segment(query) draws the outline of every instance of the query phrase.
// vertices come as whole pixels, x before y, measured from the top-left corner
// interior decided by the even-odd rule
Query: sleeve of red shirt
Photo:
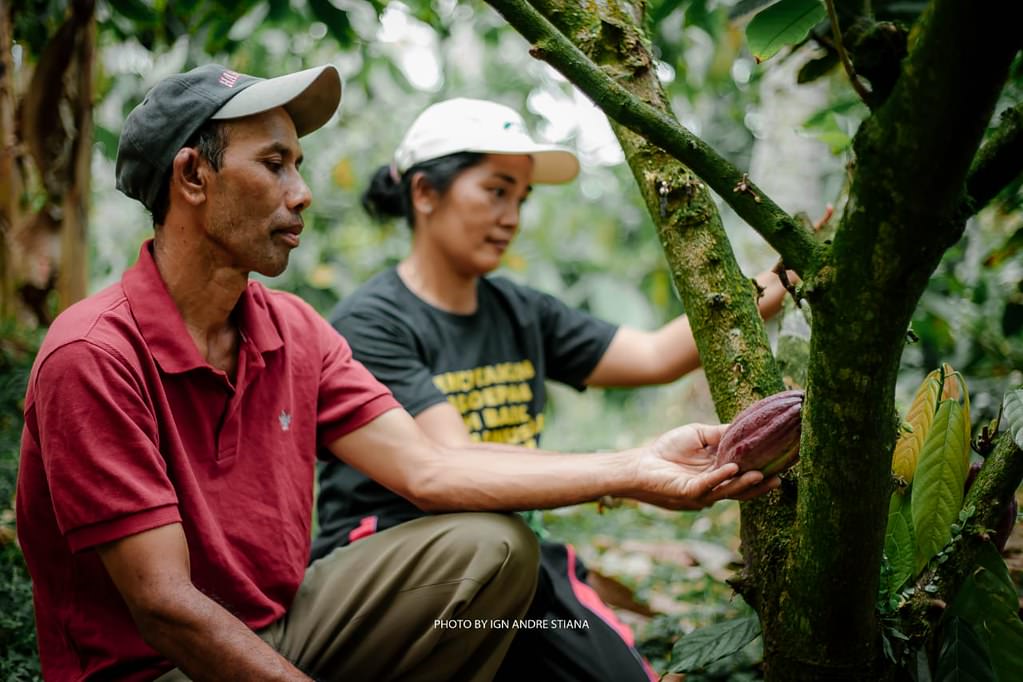
[[[354,359],[349,343],[322,318],[318,318],[316,325],[324,353],[319,391],[317,424],[319,445],[326,448],[337,439],[365,425],[386,411],[401,407],[387,388],[381,383],[360,363]]]
[[[42,457],[58,525],[75,552],[180,520],[177,499],[157,444],[160,433],[151,408],[141,390],[141,382],[128,363],[109,350],[82,339],[57,348],[41,365],[35,379],[35,407]]]

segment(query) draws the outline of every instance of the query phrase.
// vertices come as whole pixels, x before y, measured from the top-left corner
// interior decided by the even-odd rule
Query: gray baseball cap
[[[234,72],[218,64],[208,64],[184,73],[167,77],[152,88],[141,103],[128,116],[121,131],[116,162],[116,186],[123,193],[152,209],[175,155],[207,120],[240,118],[282,107],[289,113],[300,137],[317,129],[326,123],[337,109],[341,99],[341,80],[337,69],[329,64],[270,79],[264,79]]]

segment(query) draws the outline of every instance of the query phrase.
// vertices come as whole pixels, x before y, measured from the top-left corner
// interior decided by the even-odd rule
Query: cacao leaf
[[[941,365],[941,369],[944,373],[945,377],[944,387],[941,392],[941,400],[949,399],[957,401],[962,399],[964,419],[963,423],[966,430],[966,442],[970,443],[970,393],[966,387],[966,380],[961,373],[956,371],[946,362]],[[966,450],[967,467],[970,465],[970,449]]]
[[[942,374],[942,391],[941,400],[951,399],[957,401],[960,397],[960,384],[957,379],[961,376],[947,363],[943,363],[941,368]]]
[[[932,677],[927,653],[923,648],[916,651],[915,663],[916,661],[915,678],[916,682],[932,682]]]
[[[740,650],[756,638],[761,632],[760,620],[755,614],[735,620],[717,623],[695,631],[683,637],[674,645],[672,653],[673,663],[669,672],[676,673],[694,671],[705,667],[713,662]]]
[[[885,543],[885,552],[892,571],[889,578],[888,593],[889,597],[895,594],[898,590],[914,573],[916,551],[914,544],[910,497],[897,492],[891,495]]]
[[[821,0],[783,0],[756,14],[747,26],[746,35],[750,51],[758,63],[765,61],[778,52],[782,47],[799,43],[805,38],[813,27],[827,16],[827,12]]]
[[[927,563],[951,538],[951,524],[957,520],[962,503],[964,487],[968,469],[969,440],[963,420],[963,407],[955,400],[945,400],[940,403],[933,422],[922,447],[911,496],[913,526],[916,542],[916,572],[920,571]]]
[[[1003,406],[1003,418],[1009,431],[1012,435],[1013,440],[1018,447],[1023,449],[1023,389],[1018,389],[1008,392],[1005,396]]]
[[[957,615],[944,627],[942,646],[935,676],[936,682],[998,682],[991,665],[990,656],[986,645],[970,624]]]
[[[912,426],[912,431],[903,433],[898,440],[893,453],[892,470],[894,474],[908,483],[912,482],[917,466],[919,454],[932,423],[937,408],[940,389],[940,370],[935,370],[927,375],[917,390],[906,416],[906,421]]]
[[[972,575],[967,578],[948,611],[947,618],[960,617],[987,641],[991,665],[999,682],[1023,680],[1023,624],[1018,615],[1019,604],[1016,590],[1003,559],[991,543],[983,543],[978,558],[978,567]]]

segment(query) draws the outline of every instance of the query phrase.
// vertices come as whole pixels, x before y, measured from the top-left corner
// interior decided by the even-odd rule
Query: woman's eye
[[[264,161],[265,166],[272,171],[276,172],[283,168],[283,164],[281,161],[274,159],[269,159]]]
[[[503,198],[506,194],[506,190],[501,187],[495,187],[497,188],[492,188],[492,192],[496,198]]]

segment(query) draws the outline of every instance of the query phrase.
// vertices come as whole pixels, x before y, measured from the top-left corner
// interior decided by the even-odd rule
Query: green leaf
[[[783,47],[801,42],[815,25],[826,17],[827,12],[821,0],[784,0],[756,14],[747,26],[746,33],[749,49],[759,63],[769,59]]]
[[[839,65],[839,58],[836,51],[830,50],[820,57],[811,60],[804,64],[799,70],[797,76],[797,84],[803,84],[812,82],[826,75]]]
[[[676,658],[669,673],[690,672],[702,668],[715,661],[739,651],[759,635],[761,631],[758,616],[754,615],[734,620],[718,623],[695,631],[683,637],[673,648],[672,659]]]
[[[116,159],[119,136],[115,133],[97,123],[93,129],[95,144],[97,144],[106,158],[112,160]]]
[[[308,0],[308,5],[314,17],[318,20],[323,22],[342,48],[351,47],[355,35],[346,12],[338,9],[328,0]]]
[[[1003,417],[1017,447],[1023,448],[1023,390],[1017,389],[1007,393],[1004,400]]]
[[[1015,588],[1002,558],[992,543],[985,543],[981,548],[976,571],[967,578],[948,611],[947,618],[960,617],[965,621],[987,642],[991,664],[999,682],[1013,682],[1023,679],[1023,624],[1018,615],[1019,604]]]
[[[957,615],[944,627],[942,646],[934,679],[938,682],[998,682],[992,667],[987,646],[970,624]]]
[[[735,20],[753,14],[761,10],[766,6],[774,4],[779,0],[739,0],[729,11],[729,20]]]
[[[109,0],[109,4],[112,10],[125,18],[137,23],[149,26],[156,24],[158,16],[152,7],[141,0]]]
[[[951,538],[951,524],[957,520],[963,497],[968,465],[969,446],[963,408],[957,401],[949,399],[941,402],[921,449],[912,491],[912,522],[917,546],[915,571],[919,572],[927,563]]]
[[[892,570],[888,591],[890,597],[914,574],[915,558],[915,547],[913,533],[910,495],[897,493],[891,495],[885,544],[885,552]]]

